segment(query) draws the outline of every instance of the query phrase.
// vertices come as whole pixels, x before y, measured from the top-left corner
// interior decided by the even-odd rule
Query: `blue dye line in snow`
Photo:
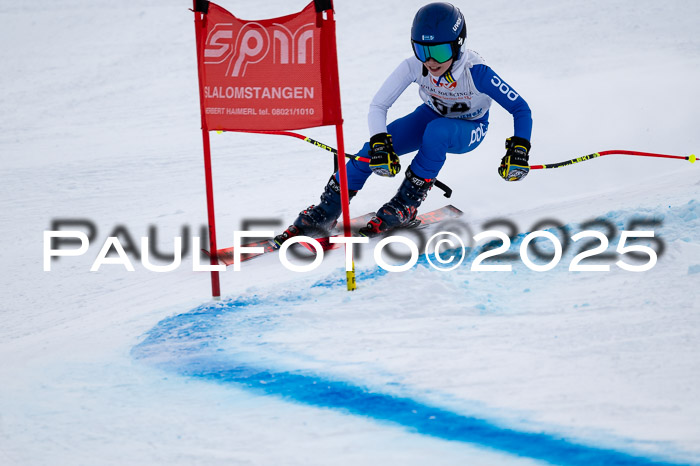
[[[429,405],[413,399],[379,392],[346,382],[298,372],[277,371],[236,360],[236,356],[217,350],[217,339],[230,330],[221,326],[223,314],[253,308],[276,307],[303,302],[306,295],[302,293],[295,296],[289,295],[261,298],[254,296],[198,308],[190,312],[165,319],[150,331],[144,341],[132,349],[133,357],[182,375],[216,382],[236,384],[256,392],[311,406],[332,409],[402,426],[412,432],[446,440],[462,442],[519,456],[561,465],[653,465],[672,464],[619,451],[580,444],[552,434],[520,431],[500,426],[492,422]],[[245,323],[260,332],[267,325],[275,324],[262,312],[249,316],[252,321]]]
[[[224,383],[235,383],[269,395],[281,396],[285,399],[316,407],[337,409],[350,414],[363,416],[373,419],[397,424],[413,432],[446,440],[463,442],[507,453],[560,465],[655,465],[670,464],[609,449],[598,448],[574,443],[566,439],[543,433],[524,432],[498,426],[486,420],[467,416],[424,404],[414,400],[371,391],[348,383],[288,372],[275,372],[242,365],[231,369],[218,368],[212,371],[202,368],[183,371],[187,375]]]

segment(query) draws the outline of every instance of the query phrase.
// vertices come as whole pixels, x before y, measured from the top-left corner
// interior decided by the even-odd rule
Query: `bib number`
[[[434,96],[431,96],[433,103],[435,109],[442,115],[447,115],[451,113],[465,113],[469,111],[470,107],[466,102],[455,102],[450,108],[449,104],[438,98]]]

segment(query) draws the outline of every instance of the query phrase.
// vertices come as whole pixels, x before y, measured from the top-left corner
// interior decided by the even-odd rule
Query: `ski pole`
[[[692,154],[688,156],[682,156],[659,154],[633,151],[619,150],[611,150],[607,151],[603,151],[590,154],[563,162],[530,166],[530,170],[543,169],[551,169],[571,165],[596,158],[607,155],[616,154],[638,156],[664,158],[687,160],[693,163],[696,161],[696,156]]]
[[[295,137],[337,155],[337,150],[332,147],[301,134],[287,131],[256,131],[248,130],[245,132],[267,134],[283,135]],[[452,194],[452,189],[447,185],[436,179],[435,186],[443,191],[446,198],[450,198]],[[353,159],[361,162],[370,163],[370,158],[348,154],[345,154],[345,158]]]

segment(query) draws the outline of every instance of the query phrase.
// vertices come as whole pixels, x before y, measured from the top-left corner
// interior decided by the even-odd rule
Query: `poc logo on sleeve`
[[[508,100],[515,101],[520,96],[514,91],[496,75],[494,75],[491,81],[492,84],[499,89],[500,92],[507,96]]]

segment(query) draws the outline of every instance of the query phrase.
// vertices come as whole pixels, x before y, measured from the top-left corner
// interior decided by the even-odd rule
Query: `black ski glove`
[[[505,146],[507,150],[506,154],[502,159],[497,173],[506,181],[517,181],[527,176],[530,168],[528,163],[529,157],[529,152],[531,145],[529,141],[523,138],[514,136],[507,139]]]
[[[369,164],[372,171],[380,176],[393,177],[399,173],[401,169],[398,155],[394,152],[391,135],[384,133],[378,133],[370,138],[370,162]]]

